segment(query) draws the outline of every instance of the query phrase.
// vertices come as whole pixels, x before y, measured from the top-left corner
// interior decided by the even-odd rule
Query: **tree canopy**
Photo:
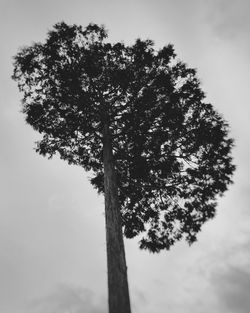
[[[23,110],[28,124],[41,133],[41,140],[36,143],[36,151],[45,156],[51,157],[57,153],[70,164],[78,165],[92,172],[91,182],[100,193],[104,193],[103,142],[102,130],[104,123],[108,123],[111,135],[124,234],[128,239],[141,234],[140,247],[155,252],[168,248],[183,237],[190,243],[194,242],[203,223],[214,217],[217,197],[226,191],[235,167],[232,163],[231,149],[234,141],[228,136],[229,127],[220,114],[216,112],[211,104],[207,103],[195,71],[177,58],[172,44],[156,50],[152,41],[139,39],[131,46],[121,43],[107,43],[107,32],[103,26],[90,24],[84,29],[80,26],[66,24],[62,22],[55,25],[44,43],[37,43],[21,49],[14,59],[14,77],[24,95],[23,100]]]

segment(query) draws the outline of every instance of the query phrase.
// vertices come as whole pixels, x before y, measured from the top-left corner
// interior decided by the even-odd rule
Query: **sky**
[[[103,197],[96,194],[88,180],[89,174],[79,167],[71,166],[57,158],[47,160],[34,152],[34,142],[40,138],[31,127],[25,123],[21,110],[21,95],[11,77],[13,69],[12,58],[20,47],[44,40],[49,29],[59,21],[86,26],[91,22],[105,25],[109,32],[109,40],[133,43],[136,38],[153,39],[157,48],[170,43],[174,44],[177,56],[191,67],[196,68],[208,101],[223,115],[230,125],[230,136],[236,140],[233,155],[237,169],[233,178],[234,183],[218,202],[216,218],[204,225],[196,243],[190,247],[184,242],[180,242],[169,251],[153,254],[139,250],[136,238],[125,242],[132,313],[211,313],[250,313],[250,307],[250,184],[249,180],[250,136],[249,72],[250,68],[250,2],[246,0],[189,0],[129,0],[125,1],[115,0],[0,0],[0,144],[0,312],[13,313],[107,313],[107,279]]]

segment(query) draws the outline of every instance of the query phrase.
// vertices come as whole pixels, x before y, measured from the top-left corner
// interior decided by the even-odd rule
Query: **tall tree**
[[[203,223],[215,216],[216,196],[222,194],[227,188],[234,170],[232,163],[231,150],[233,142],[228,136],[228,125],[206,100],[194,69],[189,68],[182,62],[177,60],[172,44],[156,51],[151,40],[137,40],[131,47],[119,42],[114,44],[106,42],[107,33],[104,27],[91,23],[84,29],[80,26],[66,24],[62,22],[55,25],[49,33],[45,43],[36,43],[31,46],[21,49],[14,59],[14,78],[23,94],[23,111],[29,124],[43,136],[36,144],[36,151],[41,154],[50,158],[57,153],[70,164],[79,165],[93,174],[91,182],[105,198],[106,235],[107,245],[109,301],[109,313],[130,313],[130,307],[123,236],[131,238],[141,234],[140,247],[155,252],[169,248],[177,241],[184,237],[190,243],[194,242]]]

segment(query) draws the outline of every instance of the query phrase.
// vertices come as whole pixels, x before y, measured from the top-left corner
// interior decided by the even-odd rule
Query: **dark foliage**
[[[69,26],[64,23],[58,23],[49,33],[45,43],[38,43],[21,50],[15,57],[13,78],[17,81],[20,89],[24,93],[23,110],[27,122],[43,135],[37,146],[36,151],[45,156],[51,157],[56,153],[70,164],[80,165],[88,171],[92,169],[93,177],[90,182],[102,193],[103,188],[102,131],[104,116],[108,121],[112,136],[113,152],[119,187],[119,195],[125,236],[131,238],[141,233],[145,235],[140,242],[140,247],[155,252],[168,248],[184,236],[190,244],[194,241],[203,223],[215,215],[216,196],[222,194],[227,188],[234,170],[231,157],[232,139],[228,138],[228,125],[212,106],[204,101],[205,97],[195,71],[176,59],[173,46],[169,45],[156,52],[152,41],[138,39],[132,47],[121,43],[112,44],[105,41],[107,34],[104,28],[92,23],[84,29],[76,25]]]

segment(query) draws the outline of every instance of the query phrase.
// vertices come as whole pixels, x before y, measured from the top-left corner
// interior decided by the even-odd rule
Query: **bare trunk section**
[[[118,196],[118,189],[116,180],[116,176],[112,154],[112,143],[108,123],[104,124],[103,137],[103,147],[104,169],[105,206],[106,232],[107,257],[108,273],[108,283],[109,305],[109,313],[131,313],[127,277],[127,269],[125,257],[125,253],[122,229],[121,217]]]

